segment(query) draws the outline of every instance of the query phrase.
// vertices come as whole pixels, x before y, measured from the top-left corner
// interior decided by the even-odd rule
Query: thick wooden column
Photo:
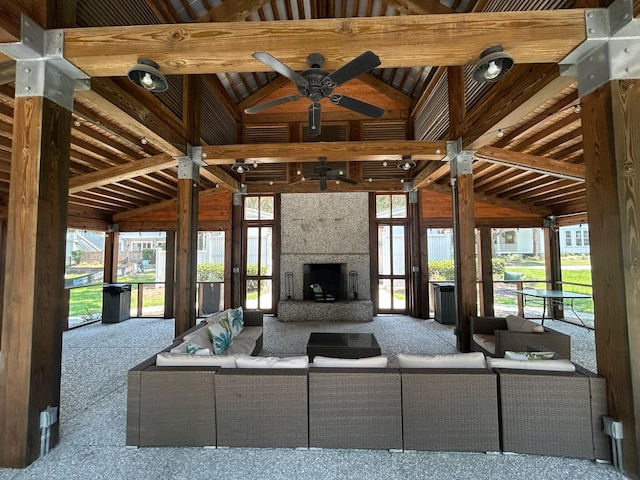
[[[166,231],[165,258],[165,287],[164,310],[164,318],[174,318],[175,286],[176,233],[176,231]]]
[[[233,195],[232,214],[232,226],[231,233],[233,245],[231,254],[232,260],[231,276],[232,280],[231,285],[232,289],[231,296],[231,306],[235,307],[243,305],[245,296],[244,283],[244,272],[242,271],[243,263],[242,257],[243,245],[243,228],[242,224],[243,210],[242,196],[238,195]]]
[[[491,231],[490,227],[483,226],[479,228],[478,236],[478,247],[479,257],[478,262],[480,270],[480,314],[483,316],[494,316],[494,300],[492,256],[493,256]]]
[[[36,459],[40,452],[40,412],[49,406],[59,407],[63,319],[65,252],[70,145],[71,113],[43,97],[22,97],[15,100],[7,238],[6,280],[4,292],[3,332],[0,353],[0,465],[7,467],[24,467]],[[58,422],[51,428],[51,446],[58,444]]]
[[[546,219],[543,231],[545,250],[545,270],[548,281],[546,288],[556,290],[564,290],[561,283],[562,279],[560,256],[560,246],[559,231],[554,219]],[[548,304],[547,311],[551,313],[552,318],[560,319],[565,317],[560,305],[554,304]]]
[[[462,155],[458,155],[452,162],[451,169],[453,209],[456,289],[457,311],[457,348],[463,352],[468,352],[471,346],[470,337],[470,316],[477,315],[477,300],[475,246],[475,229],[473,175],[471,168],[471,159]],[[464,70],[462,66],[447,67],[449,99],[449,134],[451,139],[456,141],[462,137],[462,127],[466,113],[464,87]],[[460,152],[462,142],[458,142],[456,152]]]
[[[1,345],[2,333],[2,327],[4,295],[5,276],[6,260],[6,248],[7,226],[7,219],[3,218],[0,218],[0,343]]]
[[[119,246],[119,232],[117,231],[111,230],[106,233],[105,242],[105,253],[104,262],[103,283],[115,283],[117,280],[118,254]]]
[[[624,433],[623,450],[625,470],[634,478],[640,478],[640,333],[640,186],[640,113],[640,80],[619,80],[604,85],[582,99],[582,122],[586,176],[586,187],[591,253],[597,363],[599,373],[607,378],[609,414],[622,421]]]
[[[196,324],[196,315],[197,267],[197,232],[199,184],[196,180],[189,178],[179,178],[178,183],[178,196],[177,200],[178,214],[176,251],[175,320],[175,331],[176,337]]]
[[[410,262],[411,270],[409,314],[416,318],[428,318],[429,314],[428,305],[428,297],[425,298],[424,292],[428,290],[428,282],[423,284],[422,270],[426,270],[426,262],[422,263],[422,237],[427,235],[421,235],[421,214],[418,190],[409,194],[409,220]]]

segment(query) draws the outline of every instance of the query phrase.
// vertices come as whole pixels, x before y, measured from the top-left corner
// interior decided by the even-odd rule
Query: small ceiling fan
[[[329,98],[332,103],[373,118],[378,118],[384,113],[384,109],[369,103],[341,94],[332,92],[336,87],[376,67],[381,63],[379,57],[370,51],[366,51],[330,74],[321,68],[325,60],[321,54],[315,52],[307,56],[307,63],[310,68],[300,73],[293,70],[267,52],[254,52],[252,56],[273,69],[296,84],[299,93],[276,99],[245,109],[245,113],[252,114],[286,103],[295,101],[304,97],[308,98],[311,102],[309,106],[309,136],[318,136],[321,132],[321,108],[320,99]]]
[[[320,182],[320,190],[327,190],[327,180],[334,180],[354,185],[355,185],[359,182],[345,177],[342,170],[330,169],[332,168],[326,165],[326,157],[319,157],[319,165],[315,166],[313,169],[314,174],[316,175]],[[313,176],[310,180],[314,180]]]

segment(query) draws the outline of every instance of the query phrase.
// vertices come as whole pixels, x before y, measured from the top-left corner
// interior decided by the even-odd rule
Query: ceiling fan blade
[[[320,177],[320,190],[326,190],[327,188],[327,181],[326,177]]]
[[[254,114],[273,107],[286,103],[298,100],[302,96],[295,94],[277,99],[272,100],[261,104],[255,105],[244,110],[245,113],[250,114]]]
[[[384,109],[369,103],[341,94],[334,94],[329,98],[333,104],[341,106],[373,118],[378,118],[383,115]]]
[[[316,136],[320,135],[321,131],[321,106],[319,102],[314,102],[309,105],[308,113],[309,111],[309,115],[308,136]]]
[[[356,185],[359,183],[354,180],[349,179],[351,178],[344,177],[340,175],[334,178],[337,180],[339,180],[342,182],[347,183],[351,185]]]
[[[308,86],[308,81],[301,75],[268,53],[266,52],[254,52],[252,56],[282,75],[295,83],[304,87]]]
[[[337,86],[363,73],[365,73],[381,64],[379,57],[371,51],[367,51],[339,68],[326,77]]]

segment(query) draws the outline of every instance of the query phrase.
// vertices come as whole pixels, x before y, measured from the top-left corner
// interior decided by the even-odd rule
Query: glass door
[[[244,218],[245,237],[244,272],[245,293],[244,304],[246,309],[251,310],[258,309],[267,312],[272,312],[274,307],[274,300],[273,296],[274,288],[273,246],[274,222],[274,196],[247,196],[245,199]]]
[[[408,312],[407,295],[407,290],[409,283],[407,264],[407,198],[405,194],[396,194],[392,195],[376,195],[377,266],[377,311],[381,313],[395,313],[404,314]]]

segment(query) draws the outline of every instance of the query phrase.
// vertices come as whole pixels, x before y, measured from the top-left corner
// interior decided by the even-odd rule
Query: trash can
[[[102,323],[117,323],[130,318],[131,298],[131,284],[108,284],[103,286],[103,296]]]
[[[435,320],[442,324],[456,324],[456,314],[455,283],[450,282],[433,283],[434,291],[434,316]]]

